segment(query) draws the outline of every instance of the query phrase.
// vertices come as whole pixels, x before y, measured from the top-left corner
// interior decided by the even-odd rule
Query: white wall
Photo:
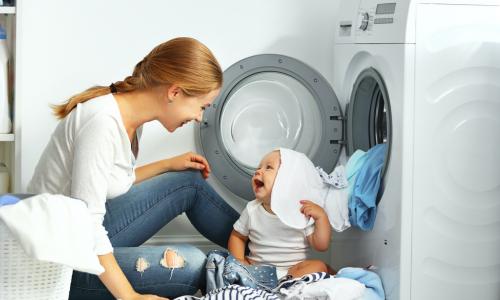
[[[17,87],[17,98],[21,107],[21,133],[21,190],[25,189],[37,162],[56,124],[48,105],[61,102],[73,94],[96,84],[107,85],[130,74],[135,64],[157,44],[177,36],[190,36],[198,39],[211,48],[224,69],[242,58],[260,53],[277,53],[292,56],[309,64],[331,82],[333,70],[333,57],[332,53],[336,10],[339,1],[323,0],[215,0],[211,1],[195,0],[172,1],[156,0],[145,1],[109,0],[64,1],[60,0],[18,0]],[[169,135],[159,124],[146,124],[138,163],[145,163],[197,149],[193,123]],[[184,218],[178,219],[161,232],[170,234],[183,235],[197,234]],[[245,203],[236,199],[212,178],[211,182],[228,201],[239,210]]]

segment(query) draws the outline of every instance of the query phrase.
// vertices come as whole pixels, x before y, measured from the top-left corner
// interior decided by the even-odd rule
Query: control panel
[[[414,36],[413,32],[408,26],[414,22],[414,1],[406,0],[341,0],[337,37],[336,43],[412,43]],[[411,15],[409,10],[413,11]]]
[[[395,16],[397,3],[395,2],[382,2],[369,6],[361,6],[358,12],[358,16],[357,31],[361,31],[361,32],[373,30],[375,25],[381,25],[390,24],[394,23]]]

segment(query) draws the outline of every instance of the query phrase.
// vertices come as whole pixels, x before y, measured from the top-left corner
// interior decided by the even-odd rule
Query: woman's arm
[[[237,259],[241,262],[245,264],[250,264],[250,263],[245,257],[245,251],[246,243],[248,239],[248,237],[243,235],[239,233],[233,229],[230,235],[228,243],[228,251]]]
[[[104,267],[105,271],[99,277],[100,279],[110,292],[118,299],[131,299],[137,294],[131,285],[121,269],[118,264],[112,252],[108,254],[98,256],[101,265]]]
[[[148,299],[167,299],[149,295],[141,295],[136,293],[116,261],[112,252],[112,245],[103,226],[103,221],[106,210],[105,204],[108,187],[108,180],[109,172],[114,162],[114,147],[113,143],[116,139],[116,124],[114,120],[104,116],[100,118],[95,118],[92,122],[85,125],[78,133],[74,141],[74,152],[72,156],[72,168],[70,197],[85,201],[89,212],[92,216],[95,247],[99,260],[105,271],[99,277],[103,283],[115,297],[123,300]]]
[[[211,172],[210,167],[206,159],[202,156],[193,152],[189,152],[184,154],[174,157],[167,159],[162,160],[155,162],[136,168],[135,174],[136,176],[135,184],[145,180],[153,177],[159,174],[169,171],[180,171],[188,169],[196,169],[201,171],[204,178],[207,178],[210,172]]]
[[[146,300],[152,300],[169,299],[152,295],[141,295],[136,292],[132,287],[128,280],[119,266],[113,254],[109,253],[104,255],[98,255],[100,263],[104,267],[105,271],[99,277],[100,279],[106,287],[113,295],[116,299],[127,300],[133,300],[137,299]]]

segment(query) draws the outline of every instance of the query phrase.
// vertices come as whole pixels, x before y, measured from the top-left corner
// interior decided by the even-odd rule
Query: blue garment
[[[0,196],[0,207],[6,205],[11,205],[16,203],[20,201],[21,200],[17,197],[13,195],[7,194],[5,194]]]
[[[350,216],[349,219],[351,225],[356,226],[365,231],[371,230],[375,222],[376,214],[376,202],[381,180],[381,174],[384,164],[387,148],[386,144],[378,144],[367,151],[365,155],[365,161],[360,170],[353,189],[352,196],[348,204]]]
[[[348,192],[349,198],[351,197],[353,189],[357,176],[359,173],[359,171],[365,162],[366,160],[366,152],[358,149],[350,156],[348,161],[345,167],[346,172],[346,176],[348,180]]]
[[[135,290],[140,293],[157,295],[172,298],[182,295],[194,294],[199,289],[205,286],[205,269],[206,257],[203,252],[191,245],[153,246],[140,246],[178,215],[185,213],[196,229],[205,237],[222,247],[227,247],[227,241],[239,214],[220,197],[202,177],[199,171],[184,171],[164,173],[135,185],[126,193],[106,202],[106,212],[103,223],[114,249],[114,256]],[[71,285],[70,299],[90,299],[94,300],[115,299],[102,283],[97,276],[74,271]],[[171,249],[184,259],[184,266],[180,268],[167,268],[161,265],[160,261],[166,249]],[[137,259],[142,257],[151,265],[143,272],[138,272],[136,268]]]
[[[382,282],[378,274],[368,270],[360,268],[347,267],[338,271],[335,277],[340,278],[347,278],[355,280],[365,285],[366,289],[362,300],[385,300],[385,293],[383,287]]]
[[[217,250],[213,250],[208,253],[206,268],[207,272],[206,277],[207,281],[206,286],[206,291],[209,292],[216,289],[225,287],[233,284],[237,284],[241,286],[270,291],[276,286],[278,282],[276,268],[275,266],[267,265],[244,265],[230,254],[226,251]]]

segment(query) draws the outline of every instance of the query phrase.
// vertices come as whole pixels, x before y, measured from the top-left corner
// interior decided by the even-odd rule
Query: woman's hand
[[[168,163],[168,167],[169,171],[182,171],[188,169],[196,169],[201,171],[203,177],[207,179],[211,171],[210,167],[206,159],[202,156],[198,154],[191,152],[187,153],[167,159]]]
[[[327,217],[326,213],[323,208],[311,201],[307,200],[302,200],[299,202],[303,205],[302,206],[300,210],[306,217],[311,217],[316,221],[323,218]]]

